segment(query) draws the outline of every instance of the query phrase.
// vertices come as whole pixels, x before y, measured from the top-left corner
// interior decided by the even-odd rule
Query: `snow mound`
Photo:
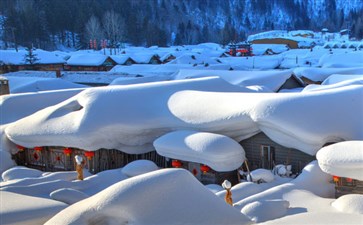
[[[268,183],[274,181],[275,178],[271,170],[263,169],[258,169],[251,171],[251,172],[248,176],[248,180],[251,181],[261,183]]]
[[[0,217],[1,225],[36,225],[43,224],[61,210],[67,207],[68,205],[61,202],[48,199],[40,198],[33,197],[4,191],[1,191],[1,204]]]
[[[204,186],[209,189],[211,192],[216,194],[217,193],[223,190],[224,190],[222,186],[217,184],[209,184]]]
[[[355,52],[343,53],[330,54],[326,54],[320,58],[318,65],[320,67],[327,68],[332,67],[336,68],[357,67],[362,66],[363,58],[363,52],[359,51]]]
[[[75,224],[79,225],[86,224],[157,224],[161,225],[165,224],[197,224],[201,225],[206,224],[251,224],[250,220],[233,208],[223,202],[207,189],[187,171],[182,169],[164,169],[127,179],[114,185],[95,195],[82,201],[72,205],[60,212],[45,224],[50,225]],[[198,204],[195,204],[195,199],[198,199]]]
[[[241,213],[245,214],[248,217],[253,221],[257,223],[264,222],[270,220],[271,220],[285,216],[289,207],[289,202],[281,199],[280,199],[275,200],[259,201],[253,202],[248,204],[242,208]]]
[[[83,192],[70,188],[61,188],[50,193],[50,197],[55,200],[63,202],[70,205],[89,197],[89,195],[88,195]]]
[[[137,160],[127,164],[126,166],[122,168],[121,172],[127,176],[130,177],[138,176],[139,175],[157,170],[159,169],[157,165],[152,161],[148,160]]]
[[[245,153],[241,145],[232,139],[226,136],[218,134],[204,132],[188,131],[175,131],[162,136],[154,141],[154,145],[157,152],[161,155],[166,157],[205,164],[217,171],[231,171],[239,168],[245,159]]]
[[[310,192],[318,196],[323,197],[333,197],[335,193],[335,189],[334,184],[330,184],[331,176],[323,172],[318,165],[317,161],[313,161],[306,166],[304,168],[299,176],[291,181],[271,188],[245,198],[235,203],[234,208],[241,209],[248,204],[257,201],[261,201],[277,199],[284,199],[284,195],[289,192],[295,189],[302,189]]]
[[[316,156],[320,167],[323,171],[332,175],[343,177],[351,178],[359,180],[363,180],[363,172],[362,174],[363,166],[363,141],[346,141],[327,146],[318,151]]]
[[[21,166],[17,166],[12,168],[11,168],[2,173],[2,177],[3,181],[8,181],[18,179],[28,178],[33,177],[39,177],[41,176],[43,172],[38,170],[25,167]]]
[[[0,174],[16,165],[14,161],[12,160],[10,152],[4,151],[0,149]]]
[[[359,194],[347,194],[349,195],[344,195],[335,200],[332,204],[333,207],[339,211],[342,212],[346,213],[363,214],[363,195]]]
[[[32,92],[47,91],[54,90],[69,89],[82,88],[86,88],[87,86],[79,84],[76,84],[62,79],[50,78],[39,78],[31,77],[27,78],[23,77],[8,76],[7,79],[9,80],[10,88],[10,93],[19,93]]]

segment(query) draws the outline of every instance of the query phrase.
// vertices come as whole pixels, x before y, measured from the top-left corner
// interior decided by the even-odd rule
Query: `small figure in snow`
[[[83,180],[84,176],[83,178],[83,169],[85,162],[82,156],[78,155],[75,156],[76,165],[77,179],[79,180]]]
[[[230,191],[231,187],[231,183],[227,180],[226,180],[222,183],[222,187],[226,190],[226,194],[224,200],[225,198],[226,203],[232,206],[233,204],[232,196],[232,192]]]

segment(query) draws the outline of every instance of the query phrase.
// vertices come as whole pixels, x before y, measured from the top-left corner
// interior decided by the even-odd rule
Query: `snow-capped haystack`
[[[346,213],[363,214],[363,195],[359,194],[347,194],[349,195],[344,195],[335,200],[332,204],[333,207],[339,211]]]
[[[356,67],[360,67],[362,66],[363,58],[363,52],[361,51],[354,51],[356,52],[343,53],[327,54],[320,58],[318,66],[322,67],[327,68],[337,68]]]
[[[232,207],[227,205],[206,188],[187,171],[182,169],[163,169],[128,179],[118,183],[93,196],[82,201],[74,204],[60,212],[46,223],[47,225],[54,224],[75,224],[80,225],[85,224],[161,224],[211,224],[249,224],[252,222]],[[198,204],[194,204],[196,199],[198,199]]]
[[[329,174],[344,177],[351,178],[359,180],[363,180],[363,141],[346,141],[327,146],[318,151],[317,155],[317,159],[319,163],[320,168],[325,172]]]
[[[245,214],[248,217],[253,221],[257,223],[265,222],[266,221],[271,220],[285,216],[289,207],[289,202],[285,200],[279,199],[273,199],[275,200],[257,201],[248,204],[242,208],[241,213]]]
[[[126,166],[121,169],[122,173],[129,177],[137,176],[142,174],[154,171],[159,169],[157,165],[152,161],[148,160],[137,160],[127,164]]]
[[[6,127],[6,133],[13,142],[27,147],[42,146],[64,146],[75,147],[88,150],[96,150],[101,148],[112,149],[118,149],[131,154],[138,154],[148,152],[153,150],[152,142],[158,137],[179,127],[194,129],[201,129],[213,131],[224,130],[234,130],[233,135],[238,136],[250,135],[256,133],[256,127],[247,115],[241,114],[241,110],[233,106],[235,101],[219,98],[220,104],[215,104],[216,102],[205,102],[203,106],[198,102],[199,108],[186,107],[183,103],[190,102],[189,96],[178,98],[171,97],[185,89],[206,91],[237,92],[243,90],[243,88],[232,85],[222,79],[213,77],[179,81],[157,82],[145,84],[122,86],[111,86],[99,88],[90,88],[71,98],[57,105],[49,107]],[[241,130],[236,128],[246,125],[247,129]],[[184,114],[188,118],[181,118]]]
[[[261,183],[268,183],[274,181],[274,174],[270,171],[272,170],[262,169],[257,169],[252,171],[251,172],[247,178],[249,181]]]
[[[34,169],[21,166],[17,166],[9,169],[2,173],[2,177],[3,181],[7,181],[19,179],[35,177],[40,177],[43,173],[42,171]]]
[[[175,131],[162,136],[154,141],[154,146],[158,154],[169,158],[178,159],[185,161],[195,162],[205,164],[217,171],[231,171],[240,167],[245,160],[245,153],[241,145],[234,140],[226,136],[218,134],[204,132],[188,131]]]
[[[230,189],[231,187],[231,183],[227,180],[226,180],[222,183],[222,187],[225,189]]]

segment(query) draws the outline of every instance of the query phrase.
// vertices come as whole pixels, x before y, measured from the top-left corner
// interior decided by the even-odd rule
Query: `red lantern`
[[[63,152],[66,156],[70,156],[72,152],[72,149],[70,148],[66,148],[68,147],[64,148]]]
[[[182,163],[178,160],[172,160],[172,167],[176,168],[180,168],[182,165]]]
[[[41,152],[43,148],[38,146],[33,148],[35,149],[34,150],[38,152]]]
[[[346,180],[348,183],[352,183],[353,181],[353,179],[351,178],[346,178]]]
[[[91,160],[92,158],[93,156],[94,158],[95,153],[92,151],[87,151],[83,154],[88,158],[86,159]]]
[[[16,145],[16,147],[17,147],[19,151],[24,151],[25,147],[24,147],[20,145]]]
[[[202,165],[201,164],[200,169],[204,174],[210,171],[210,167],[209,167],[206,165]]]
[[[337,183],[338,182],[339,182],[340,177],[336,176],[333,176],[333,181]]]

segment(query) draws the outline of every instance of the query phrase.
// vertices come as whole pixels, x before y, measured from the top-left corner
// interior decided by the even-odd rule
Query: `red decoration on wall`
[[[24,151],[25,149],[26,148],[20,145],[16,145],[16,146],[19,151]]]
[[[90,159],[91,161],[92,157],[94,157],[95,153],[92,151],[85,151],[84,155],[86,156],[89,161]]]
[[[206,173],[210,171],[210,167],[209,167],[206,165],[202,165],[201,164],[200,169],[203,173]]]
[[[66,156],[70,156],[72,152],[72,149],[70,148],[66,148],[68,147],[64,148],[64,150],[63,151]]]
[[[180,168],[182,165],[182,163],[178,160],[172,160],[172,167],[176,168]]]
[[[33,148],[35,149],[34,150],[38,152],[42,151],[43,148],[38,146]]]

